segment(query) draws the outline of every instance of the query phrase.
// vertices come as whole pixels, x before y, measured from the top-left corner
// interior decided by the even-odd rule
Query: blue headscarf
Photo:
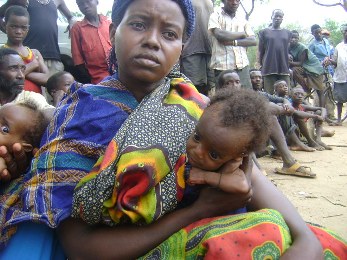
[[[188,38],[190,37],[194,30],[195,22],[195,13],[191,0],[171,0],[177,3],[180,7],[186,20],[186,34]],[[115,25],[119,25],[128,7],[133,1],[134,0],[115,0],[113,4],[112,11],[112,21]]]
[[[186,29],[185,27],[186,41],[191,36],[194,30],[195,26],[195,13],[194,8],[190,0],[172,0],[179,5],[186,20]],[[134,0],[114,0],[112,11],[112,22],[117,26],[120,24],[128,7]],[[112,76],[117,67],[117,61],[114,49],[112,46],[108,60],[108,68],[109,72]]]

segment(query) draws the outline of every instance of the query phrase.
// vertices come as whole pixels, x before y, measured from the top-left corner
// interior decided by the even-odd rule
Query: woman
[[[166,110],[170,105],[182,115],[186,115],[186,121],[176,129],[183,130],[182,125],[189,125],[184,132],[171,130],[171,135],[182,134],[180,144],[184,144],[203,107],[203,103],[196,91],[181,78],[166,77],[179,58],[183,39],[193,32],[194,14],[190,1],[180,1],[164,0],[159,3],[155,0],[119,0],[114,3],[112,16],[113,24],[110,34],[117,58],[117,73],[107,78],[98,86],[89,85],[85,88],[73,84],[69,97],[64,99],[48,129],[41,148],[32,164],[32,171],[24,177],[26,182],[21,196],[25,210],[12,215],[10,223],[17,223],[24,220],[37,220],[53,228],[57,227],[60,240],[69,258],[92,259],[99,259],[137,258],[149,252],[149,255],[164,253],[158,257],[171,257],[166,254],[182,257],[187,256],[184,249],[187,245],[181,243],[189,230],[183,228],[190,224],[200,227],[211,222],[205,218],[223,215],[230,211],[244,206],[250,198],[251,193],[244,196],[233,196],[212,188],[204,188],[195,203],[188,207],[170,212],[146,226],[123,225],[115,228],[99,225],[90,226],[81,220],[70,218],[73,191],[78,181],[89,173],[94,164],[93,172],[85,178],[97,178],[99,169],[103,170],[113,163],[117,144],[111,140],[119,131],[125,120],[132,116],[134,112],[152,103],[146,101],[157,97],[164,102],[153,103]],[[253,196],[248,209],[273,208],[278,210],[283,214],[291,232],[293,243],[282,258],[297,258],[318,259],[322,257],[321,245],[290,203],[257,169],[250,170],[251,166],[246,159],[242,164],[247,176],[252,178]],[[275,229],[281,229],[287,239],[280,250],[280,254],[288,247],[288,230],[276,212],[240,215],[251,224],[253,217],[266,225],[271,218]],[[109,143],[105,156],[95,163],[104,153]],[[233,220],[228,218],[216,218],[217,222],[225,219]],[[278,234],[272,230],[265,235]],[[7,221],[1,226],[11,226]],[[163,119],[172,120],[163,114]],[[5,160],[12,162],[8,155]],[[174,146],[172,154],[177,154]],[[193,113],[187,116],[187,110]],[[178,149],[184,151],[184,145]],[[281,234],[277,239],[284,239]]]

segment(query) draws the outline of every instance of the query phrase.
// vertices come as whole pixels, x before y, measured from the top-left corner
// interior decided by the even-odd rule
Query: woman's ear
[[[31,144],[26,143],[22,143],[23,150],[27,153],[30,152],[32,152],[34,148],[33,147]]]
[[[116,28],[117,28],[112,22],[109,27],[109,33],[110,41],[112,46],[115,46],[115,36]]]

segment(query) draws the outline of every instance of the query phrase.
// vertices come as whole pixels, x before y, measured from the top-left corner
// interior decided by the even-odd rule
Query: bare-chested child
[[[264,149],[269,136],[270,123],[269,118],[270,114],[267,107],[267,103],[266,99],[251,90],[241,89],[226,88],[217,91],[210,104],[205,110],[198,123],[195,130],[189,138],[187,144],[187,152],[188,164],[192,167],[189,174],[188,183],[192,185],[199,184],[206,184],[215,187],[217,187],[226,192],[235,193],[248,193],[251,187],[250,182],[245,174],[239,168],[243,161],[247,159],[250,153]]]
[[[326,150],[331,150],[332,148],[321,141],[322,127],[324,121],[327,114],[325,108],[319,107],[315,107],[304,103],[305,92],[303,88],[299,86],[292,89],[291,98],[293,106],[296,110],[293,115],[295,121],[299,128],[300,132],[306,139],[308,143],[308,146],[312,147],[319,151]],[[315,130],[315,139],[310,132],[307,125],[307,119],[311,118],[314,120]]]
[[[0,146],[5,146],[11,152],[14,143],[20,143],[27,154],[31,157],[33,150],[39,148],[41,138],[49,122],[42,111],[34,104],[28,101],[24,101],[20,103],[8,103],[0,107],[0,125],[1,129],[0,134]],[[0,172],[6,169],[6,164],[3,158],[0,157]],[[0,180],[1,181],[7,181],[10,179],[9,174],[2,174]]]
[[[300,140],[295,131],[296,131],[297,127],[296,123],[294,121],[293,116],[289,116],[279,115],[278,120],[285,135],[287,143],[289,147],[292,151],[302,151],[311,152],[315,151],[315,149],[305,144]],[[274,82],[274,88],[275,96],[289,100],[289,90],[286,81],[282,80],[281,80]]]
[[[63,97],[67,92],[69,88],[74,81],[74,78],[69,72],[65,71],[61,71],[63,72],[58,72],[52,75],[48,80],[46,84],[46,88],[48,93],[52,96],[53,100],[53,105],[56,107]]]
[[[30,49],[29,47],[23,45],[23,42],[27,35],[29,30],[29,14],[26,8],[19,6],[14,5],[8,8],[5,15],[5,21],[7,37],[7,42],[2,48],[10,48],[17,51],[23,60],[26,65],[25,74],[25,81],[24,90],[33,91],[41,94],[41,88],[47,81],[49,76],[49,72],[47,67],[44,62],[43,58],[41,54],[38,50],[34,49]]]

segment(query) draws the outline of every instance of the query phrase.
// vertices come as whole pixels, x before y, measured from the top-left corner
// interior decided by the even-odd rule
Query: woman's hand
[[[2,157],[4,162],[5,162],[6,166],[2,168],[2,171],[0,171],[0,179],[3,180],[8,181],[16,178],[25,173],[26,170],[30,163],[30,159],[26,153],[25,152],[21,144],[17,143],[15,143],[12,148],[12,152],[11,152],[4,146],[0,146],[0,157]],[[34,149],[33,153],[37,151],[37,149]]]

